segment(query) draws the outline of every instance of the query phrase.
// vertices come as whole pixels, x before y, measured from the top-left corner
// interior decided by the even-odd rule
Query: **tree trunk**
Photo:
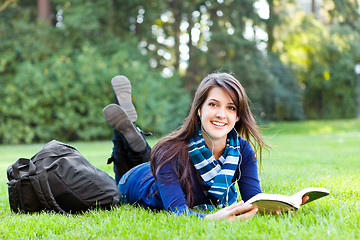
[[[50,4],[50,0],[37,0],[38,16],[38,18],[43,20],[48,25],[50,25],[50,15],[51,11]]]
[[[196,80],[196,64],[192,62],[194,62],[193,51],[192,38],[191,31],[194,25],[193,21],[192,20],[192,12],[190,12],[186,15],[188,16],[188,21],[189,25],[188,29],[189,39],[188,45],[189,51],[189,55],[188,66],[184,83],[184,87],[188,90],[192,92],[192,93],[195,92]]]
[[[175,22],[174,22],[173,26],[175,42],[174,50],[175,52],[175,61],[174,66],[177,72],[179,70],[180,56],[180,34],[181,34],[180,30],[181,16],[181,12],[180,7],[179,0],[173,0],[171,4],[171,7]]]
[[[277,21],[277,17],[275,11],[274,13],[274,8],[275,8],[273,0],[268,0],[269,10],[269,19],[266,20],[266,30],[268,37],[267,46],[267,50],[268,52],[272,52],[274,43],[274,25]]]
[[[316,15],[316,0],[312,0],[311,3],[311,10],[314,15]]]
[[[311,3],[311,10],[313,14],[316,19],[319,19],[319,15],[318,14],[316,0],[312,0]]]

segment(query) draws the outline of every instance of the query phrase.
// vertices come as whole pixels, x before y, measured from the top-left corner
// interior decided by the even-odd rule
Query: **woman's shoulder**
[[[247,152],[252,152],[254,151],[252,145],[249,143],[250,142],[240,136],[238,136],[239,143],[240,149],[243,153],[244,151]]]
[[[239,144],[242,146],[245,145],[250,145],[250,144],[247,140],[242,137],[238,135]]]

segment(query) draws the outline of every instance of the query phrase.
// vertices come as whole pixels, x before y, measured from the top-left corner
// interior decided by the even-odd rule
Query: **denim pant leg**
[[[133,187],[132,186],[132,181],[129,179],[134,176],[133,173],[144,165],[146,164],[150,164],[147,162],[145,163],[143,163],[131,169],[123,175],[120,179],[118,183],[118,187],[120,191],[121,195],[120,200],[122,203],[131,203],[128,198],[128,194],[129,188]]]

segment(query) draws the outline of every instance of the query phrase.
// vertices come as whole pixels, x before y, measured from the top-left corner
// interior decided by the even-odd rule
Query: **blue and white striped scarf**
[[[227,135],[227,143],[224,152],[218,161],[213,155],[210,149],[206,145],[205,141],[199,128],[199,133],[189,141],[189,155],[195,167],[202,179],[201,183],[205,188],[211,199],[216,201],[216,205],[223,207],[226,205],[230,205],[237,201],[237,193],[232,180],[239,162],[240,152],[240,148],[237,133],[233,130]]]

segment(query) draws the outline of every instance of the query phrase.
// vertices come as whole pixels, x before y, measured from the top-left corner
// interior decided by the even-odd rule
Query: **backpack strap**
[[[60,213],[67,214],[67,212],[60,207],[56,201],[52,193],[50,186],[49,186],[47,170],[42,172],[34,175],[30,175],[29,177],[33,188],[40,202],[44,208],[48,210],[52,210]]]
[[[7,174],[8,180],[15,179],[20,179],[21,177],[28,176],[30,171],[33,172],[37,171],[36,170],[36,167],[32,162],[30,159],[24,158],[20,158],[13,164],[9,166],[7,170]],[[28,169],[24,171],[20,171],[23,169]]]
[[[25,158],[20,158],[17,162],[10,166],[7,171],[8,179],[10,180],[14,179],[17,180],[28,176],[32,187],[40,203],[45,209],[49,210],[53,210],[60,213],[67,214],[67,212],[62,209],[57,203],[52,193],[48,180],[48,176],[47,171],[43,171],[39,173],[36,172],[36,167],[32,160]],[[16,198],[20,205],[20,209],[24,208],[20,189],[22,184],[17,184],[13,187],[18,188],[17,194],[21,194],[18,196],[14,196],[10,197],[11,200]],[[16,182],[11,184],[14,185]]]
[[[21,189],[21,182],[20,182],[17,180],[13,179],[8,182],[8,186],[9,200],[10,207],[13,211],[17,213],[20,212],[25,209]]]

